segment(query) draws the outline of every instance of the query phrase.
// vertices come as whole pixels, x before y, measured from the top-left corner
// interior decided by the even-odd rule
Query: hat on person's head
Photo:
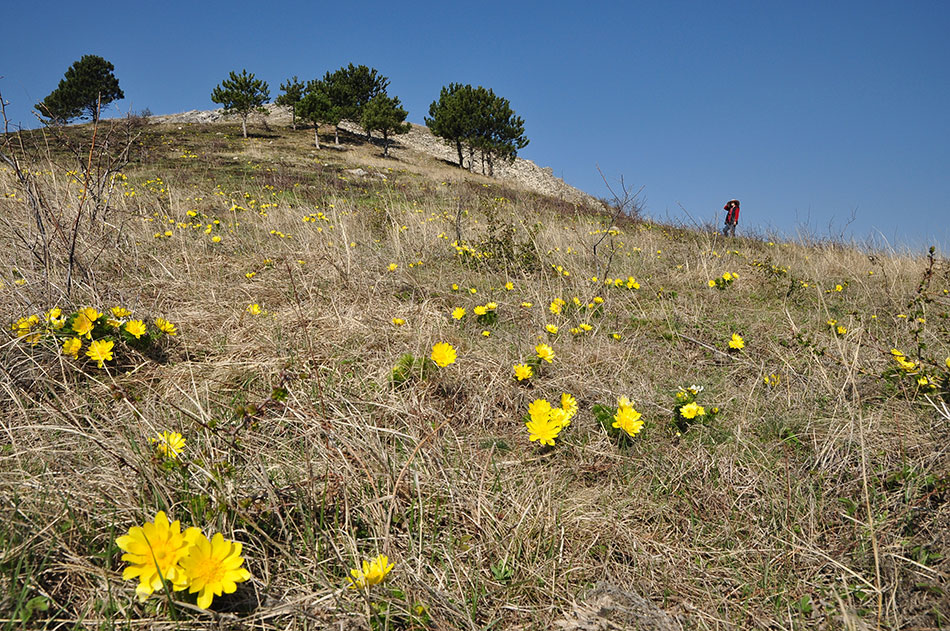
[[[739,204],[739,200],[737,199],[732,199],[728,202],[726,203],[731,203],[736,202],[734,203]]]

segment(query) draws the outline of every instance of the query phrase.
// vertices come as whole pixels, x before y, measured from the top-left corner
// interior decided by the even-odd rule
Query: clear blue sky
[[[743,201],[740,229],[793,235],[802,228],[819,236],[838,233],[855,213],[845,236],[919,250],[934,242],[946,257],[950,232],[950,1],[819,1],[509,2],[241,2],[168,2],[85,6],[54,0],[46,3],[10,2],[0,10],[5,33],[0,40],[0,85],[12,121],[33,127],[32,106],[54,89],[70,64],[85,54],[97,54],[113,62],[126,98],[113,105],[112,115],[149,108],[154,114],[213,108],[209,93],[231,70],[244,68],[269,82],[273,98],[281,82],[293,74],[307,80],[351,62],[372,66],[391,79],[389,93],[400,97],[412,121],[420,124],[443,85],[453,82],[483,85],[506,97],[525,122],[530,144],[520,155],[552,169],[568,182],[595,195],[607,195],[596,166],[612,180],[622,175],[631,188],[643,186],[648,216],[682,222],[721,221],[723,203],[733,196]]]

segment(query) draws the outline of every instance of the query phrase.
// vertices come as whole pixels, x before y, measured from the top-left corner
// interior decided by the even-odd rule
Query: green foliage
[[[88,117],[97,121],[101,108],[112,102],[125,97],[114,74],[114,67],[112,63],[96,55],[85,55],[69,68],[55,90],[36,106],[40,113],[51,122],[65,123],[74,119]]]
[[[251,112],[257,111],[264,112],[263,106],[269,99],[269,88],[267,83],[260,79],[256,79],[253,73],[248,74],[245,68],[240,75],[233,71],[229,72],[229,78],[222,81],[212,92],[211,100],[216,103],[222,105],[226,112],[238,114],[242,119],[242,128],[244,137],[247,137],[246,121]]]
[[[495,580],[504,584],[508,584],[514,575],[514,569],[508,566],[504,560],[500,560],[491,565],[490,568],[492,575]]]
[[[529,140],[524,136],[524,121],[515,115],[508,100],[498,96],[490,89],[454,83],[442,88],[439,98],[430,105],[429,114],[425,121],[433,134],[455,145],[460,168],[464,165],[463,145],[468,148],[470,169],[474,164],[475,151],[481,152],[483,173],[487,164],[489,174],[493,173],[494,159],[513,161],[518,151],[528,145]]]
[[[377,96],[384,96],[389,81],[376,70],[363,65],[357,66],[350,64],[333,72],[327,72],[322,79],[309,81],[295,113],[314,124],[315,129],[320,123],[335,126],[335,143],[339,145],[338,126],[343,119],[362,123],[363,114],[368,104]],[[319,139],[315,135],[315,144],[319,148]],[[400,133],[391,128],[388,133]]]
[[[275,104],[290,108],[292,115],[292,127],[296,131],[296,117],[297,105],[303,97],[306,84],[300,81],[296,75],[279,86],[283,93],[275,99]]]
[[[393,369],[390,376],[391,384],[396,387],[409,383],[416,379],[423,380],[437,368],[435,364],[431,359],[424,357],[418,358],[409,353],[401,355]]]
[[[385,95],[389,82],[388,78],[383,76],[374,68],[369,68],[364,65],[355,66],[351,63],[346,67],[335,71],[332,75],[328,73],[324,80],[333,85],[337,86],[337,90],[343,95],[344,115],[345,119],[359,122],[367,105],[376,97],[380,95]]]
[[[389,97],[383,93],[375,96],[367,103],[362,112],[361,125],[368,134],[378,130],[382,135],[384,142],[384,156],[388,156],[389,140],[389,134],[405,134],[411,129],[411,125],[405,122],[408,112],[402,108],[398,97]]]
[[[295,106],[295,115],[300,117],[314,124],[315,144],[319,149],[319,138],[317,134],[320,123],[332,125],[337,128],[344,115],[344,109],[342,105],[342,95],[335,91],[333,86],[324,80],[315,80],[308,83],[301,99]],[[336,142],[338,145],[338,129],[337,132]]]

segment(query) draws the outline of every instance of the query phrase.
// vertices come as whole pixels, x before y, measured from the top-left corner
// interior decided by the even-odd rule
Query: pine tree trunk
[[[339,127],[340,126],[336,125],[334,130],[335,136],[335,145],[339,147]]]
[[[458,156],[458,162],[459,168],[463,168],[463,158],[461,141],[456,139],[456,145]]]
[[[388,134],[385,129],[383,131],[383,132],[384,157],[388,157],[388,151],[389,145],[388,138]]]
[[[292,110],[292,128],[295,132],[296,130],[296,118],[295,107],[293,107]]]
[[[319,129],[319,124],[315,124],[314,126],[315,148],[320,149],[319,137],[318,133]]]
[[[242,126],[243,136],[246,140],[247,136],[247,117],[246,115],[242,117]]]

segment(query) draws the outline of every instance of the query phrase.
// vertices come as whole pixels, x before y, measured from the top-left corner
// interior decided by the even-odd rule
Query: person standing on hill
[[[740,202],[736,199],[732,199],[725,204],[724,209],[726,212],[725,224],[723,230],[723,235],[735,237],[735,231],[739,216],[740,208]]]

